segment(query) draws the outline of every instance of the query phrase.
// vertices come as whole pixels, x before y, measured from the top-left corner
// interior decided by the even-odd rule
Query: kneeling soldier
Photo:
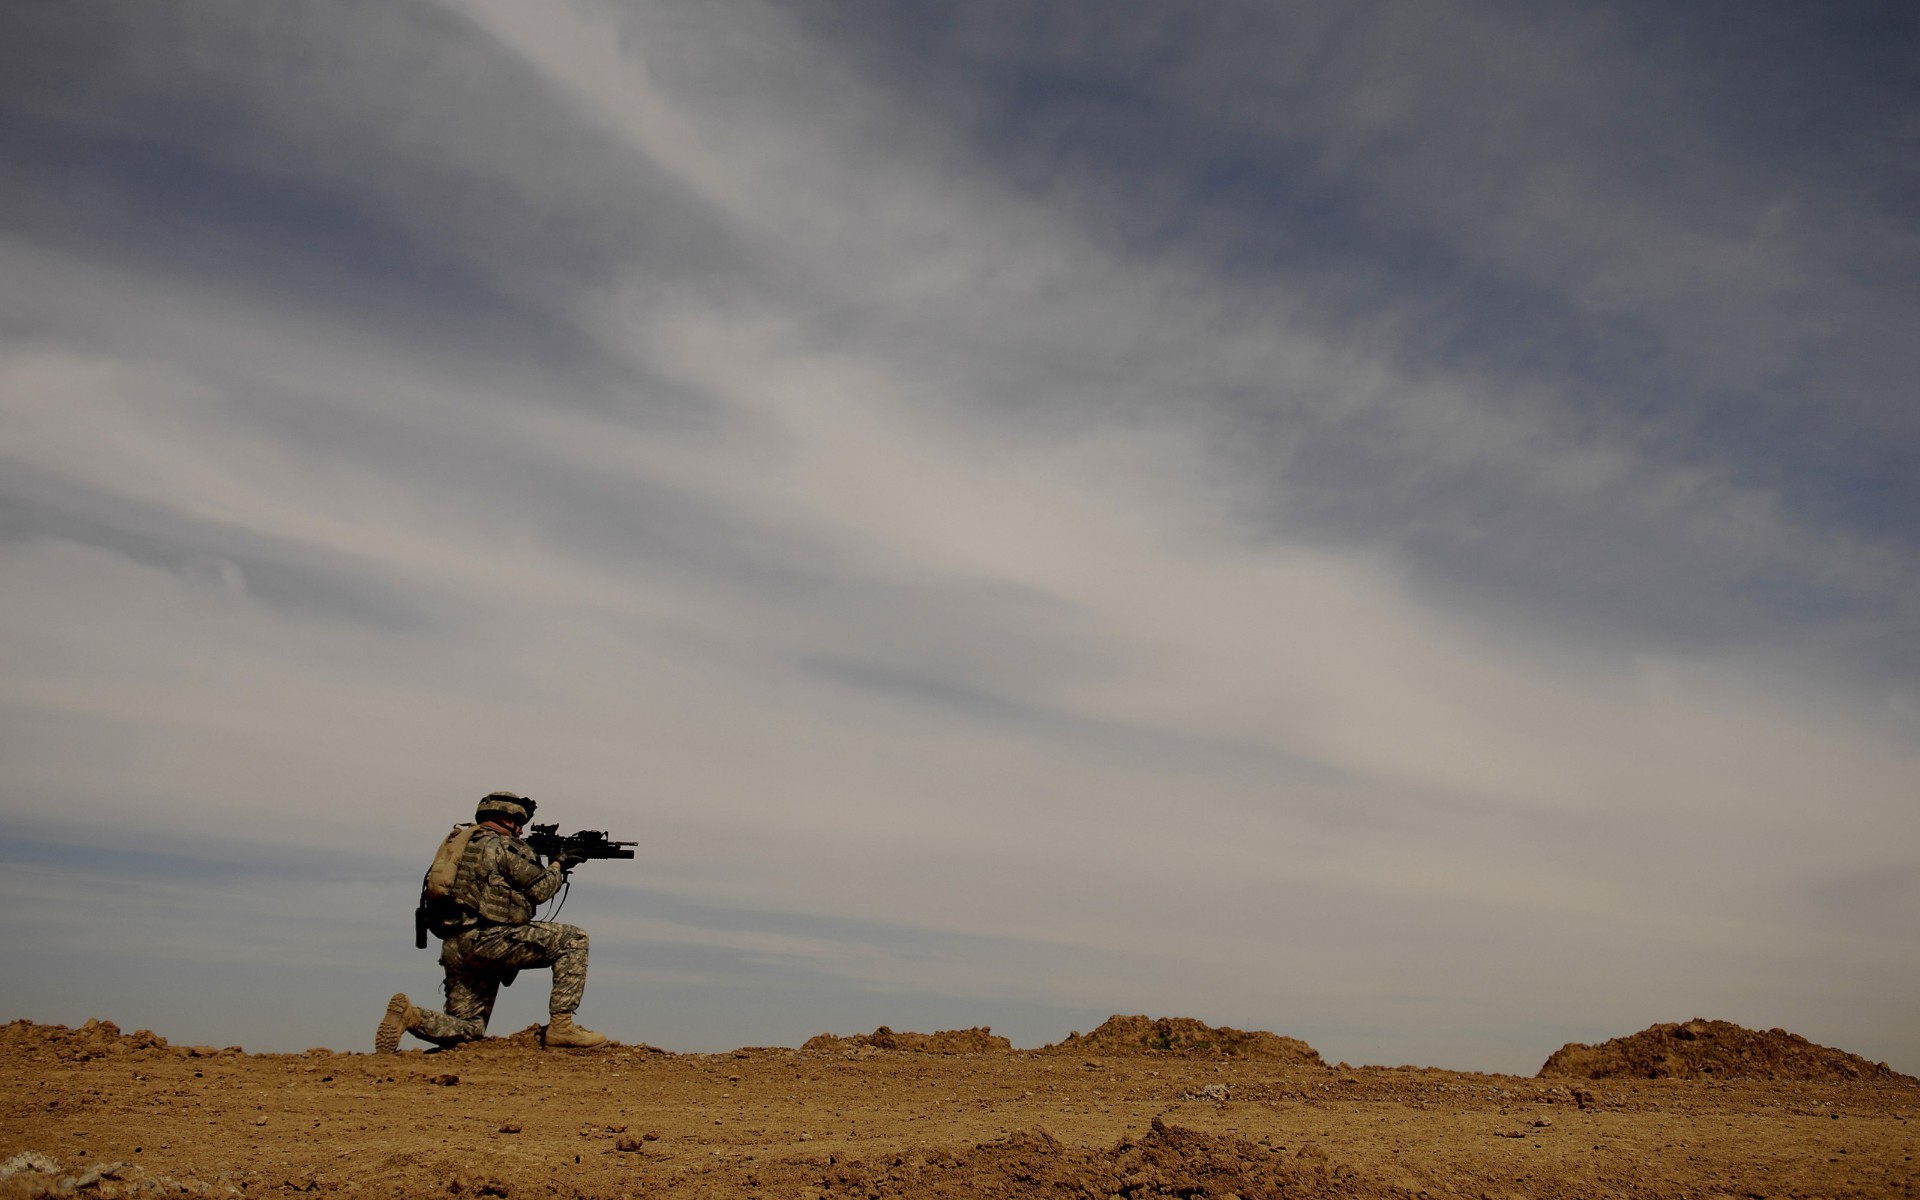
[[[534,800],[498,791],[480,801],[471,834],[461,852],[447,904],[438,907],[429,926],[443,941],[445,1012],[415,1007],[404,993],[392,997],[376,1033],[376,1052],[395,1053],[403,1032],[444,1047],[483,1037],[501,985],[526,968],[552,968],[552,987],[544,1042],[547,1047],[590,1048],[606,1044],[607,1037],[576,1025],[572,1017],[582,999],[588,963],[588,935],[574,925],[532,919],[537,906],[558,893],[575,861],[563,857],[546,866],[520,836],[536,808]]]

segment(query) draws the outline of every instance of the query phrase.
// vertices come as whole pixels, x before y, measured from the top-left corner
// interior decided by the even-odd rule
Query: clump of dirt
[[[1192,1018],[1115,1015],[1089,1034],[1074,1032],[1065,1040],[1044,1048],[1042,1052],[1100,1055],[1162,1054],[1190,1058],[1227,1058],[1282,1062],[1324,1068],[1328,1065],[1314,1049],[1303,1041],[1263,1031],[1244,1031],[1228,1027],[1214,1027]]]
[[[231,1047],[224,1051],[204,1046],[171,1046],[166,1038],[143,1029],[124,1035],[115,1023],[95,1018],[74,1029],[61,1025],[39,1025],[23,1018],[0,1026],[0,1057],[85,1062],[98,1058],[132,1055],[150,1057],[160,1054],[208,1057],[223,1053],[241,1054],[241,1047]]]
[[[817,1035],[803,1044],[802,1050],[838,1052],[881,1051],[901,1051],[938,1054],[969,1054],[1010,1053],[1012,1049],[1009,1039],[993,1034],[987,1026],[925,1034],[913,1032],[896,1032],[883,1024],[871,1034],[842,1037],[827,1033]]]
[[[1712,1077],[1721,1079],[1890,1081],[1917,1082],[1887,1066],[1838,1049],[1822,1046],[1779,1028],[1756,1032],[1727,1021],[1696,1019],[1683,1023],[1657,1024],[1637,1033],[1595,1045],[1568,1043],[1549,1057],[1536,1077],[1609,1078],[1613,1077],[1662,1078]]]
[[[538,1023],[529,1025],[515,1033],[494,1039],[507,1046],[536,1049],[543,1048],[544,1028]]]
[[[814,1185],[825,1195],[943,1197],[1030,1195],[1147,1197],[1190,1196],[1384,1197],[1395,1193],[1363,1177],[1348,1164],[1333,1162],[1315,1145],[1290,1154],[1235,1138],[1171,1126],[1156,1117],[1145,1137],[1124,1139],[1106,1149],[1067,1146],[1043,1129],[1026,1130],[959,1152],[940,1150],[899,1155],[879,1164],[854,1161],[830,1167]]]

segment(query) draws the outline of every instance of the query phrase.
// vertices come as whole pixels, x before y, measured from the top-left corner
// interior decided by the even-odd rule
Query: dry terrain
[[[17,1021],[0,1028],[0,1196],[354,1193],[371,1196],[1090,1197],[1903,1197],[1915,1193],[1920,1083],[1785,1034],[1697,1021],[1558,1053],[1539,1079],[1424,1069],[1327,1067],[1304,1042],[1180,1020],[1118,1019],[1041,1051],[1015,1051],[985,1030],[817,1038],[806,1048],[748,1048],[720,1055],[674,1054],[631,1045],[587,1052],[542,1052],[534,1030],[438,1053],[249,1055],[235,1048],[183,1047],[96,1021],[76,1029]]]

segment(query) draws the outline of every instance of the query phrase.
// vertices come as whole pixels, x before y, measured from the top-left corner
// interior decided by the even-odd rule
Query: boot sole
[[[392,1054],[397,1052],[400,1039],[405,1030],[407,1012],[411,1005],[406,994],[395,994],[389,1001],[385,1014],[376,1032],[375,1052],[379,1054]]]

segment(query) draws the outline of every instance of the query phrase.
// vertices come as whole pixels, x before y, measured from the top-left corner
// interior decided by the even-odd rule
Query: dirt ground
[[[828,1039],[824,1049],[748,1048],[721,1055],[673,1054],[641,1047],[545,1052],[529,1032],[440,1052],[268,1055],[175,1045],[98,1022],[74,1030],[17,1021],[0,1029],[0,1196],[354,1193],[370,1196],[1089,1197],[1903,1197],[1915,1194],[1920,1086],[1910,1079],[1528,1078],[1422,1069],[1325,1067],[1302,1057],[1209,1057],[1208,1048],[1103,1054],[1095,1037],[1040,1051],[1001,1050],[985,1030],[947,1043],[994,1045],[988,1052],[944,1053],[880,1048],[873,1037]]]

